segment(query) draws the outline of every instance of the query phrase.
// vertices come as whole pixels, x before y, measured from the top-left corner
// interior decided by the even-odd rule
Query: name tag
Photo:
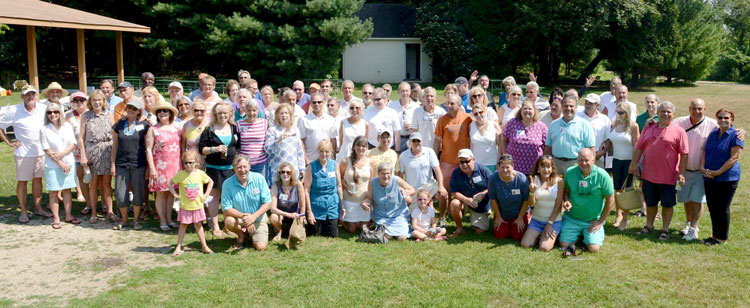
[[[423,117],[423,121],[430,121],[431,119],[432,118],[428,115],[427,115]]]
[[[260,194],[259,193],[259,189],[257,188],[253,189],[251,192],[251,194],[256,195]]]
[[[247,131],[247,127],[240,127],[240,132],[244,133],[245,132]]]
[[[282,201],[286,201],[288,200],[288,196],[285,194],[280,194],[278,198],[280,198],[278,199]]]
[[[482,181],[482,180],[481,176],[474,176],[476,177],[472,177],[474,178],[472,179],[474,183],[478,183]]]
[[[137,131],[142,131],[144,129],[144,125],[143,124],[140,124],[136,125],[134,129]]]
[[[588,182],[584,180],[580,180],[582,181],[579,181],[579,186],[584,188],[588,187]]]
[[[327,173],[328,178],[335,178],[336,176],[336,175],[335,171],[332,171]]]
[[[520,195],[521,193],[520,189],[512,189],[511,192],[512,195]]]
[[[526,134],[525,135],[525,130],[517,130],[516,135],[519,136],[525,136]]]
[[[560,131],[561,133],[565,133],[567,132],[567,128],[565,127],[561,127]]]

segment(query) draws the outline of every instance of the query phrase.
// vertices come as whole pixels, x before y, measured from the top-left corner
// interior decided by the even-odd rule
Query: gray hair
[[[377,171],[378,173],[388,170],[392,171],[393,170],[393,166],[388,162],[384,162],[386,161],[379,163],[377,167]]]
[[[675,106],[669,101],[662,101],[664,102],[660,102],[657,108],[657,111],[660,111],[666,108],[668,108],[672,110],[674,113],[675,109]]]
[[[243,154],[237,154],[233,160],[232,164],[233,168],[235,168],[243,161],[247,161],[249,166],[250,162],[250,161],[249,157]]]
[[[373,95],[378,94],[383,98],[386,98],[387,100],[387,94],[386,94],[384,89],[382,88],[377,88],[373,90]]]
[[[239,70],[237,74],[238,75],[238,79],[242,74],[247,74],[250,79],[251,75],[249,71],[242,69],[240,70]]]
[[[432,92],[435,95],[437,95],[436,89],[431,86],[430,86],[423,88],[420,92],[418,96],[419,101],[423,103],[425,102],[425,100],[424,96],[427,95],[428,92]]]
[[[659,103],[660,99],[656,94],[653,93],[646,95],[645,99],[646,98],[650,97],[648,96],[653,96],[655,99],[657,103],[658,101]]]
[[[192,107],[193,102],[192,101],[188,96],[181,95],[183,96],[179,96],[176,100],[176,104],[179,105],[179,102],[184,100],[185,101],[190,105],[188,106]]]
[[[300,80],[295,80],[293,83],[293,87],[297,85],[303,86],[302,87],[304,90],[304,82]]]
[[[341,85],[342,89],[346,84],[350,84],[352,87],[353,89],[354,85],[353,81],[349,80],[344,80]]]
[[[538,91],[539,90],[539,86],[538,83],[534,82],[535,81],[531,81],[527,83],[526,88],[528,90],[534,90]]]
[[[522,89],[517,85],[513,85],[508,92],[510,94],[517,93],[515,92],[522,93]]]
[[[505,78],[502,81],[503,84],[510,83],[510,84],[515,86],[516,84],[516,82],[514,78],[515,77],[509,76]]]
[[[238,94],[243,93],[245,93],[247,96],[252,98],[253,96],[251,92],[251,91],[246,88],[240,88],[238,92]]]
[[[259,108],[259,104],[257,100],[253,98],[251,98],[246,102],[244,107],[247,113],[247,110],[252,109],[258,110]]]
[[[53,123],[54,125],[61,126],[65,123],[64,121],[65,113],[60,103],[56,102],[49,102],[48,106],[46,110],[49,112],[50,111],[55,111],[55,110],[59,111],[58,123]],[[44,124],[46,125],[51,123],[48,116],[45,113],[44,120]]]

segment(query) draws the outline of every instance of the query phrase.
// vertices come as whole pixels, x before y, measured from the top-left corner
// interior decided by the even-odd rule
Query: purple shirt
[[[513,157],[514,165],[514,169],[525,174],[530,174],[537,159],[543,155],[544,146],[546,141],[548,130],[547,126],[541,121],[537,121],[527,128],[523,122],[514,118],[509,121],[505,126],[502,133],[503,137],[508,139],[506,149],[506,153]]]

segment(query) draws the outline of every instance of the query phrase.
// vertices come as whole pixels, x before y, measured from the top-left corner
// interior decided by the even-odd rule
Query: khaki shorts
[[[35,178],[44,178],[44,170],[45,158],[44,156],[34,157],[23,157],[15,156],[16,174],[16,181],[29,181]]]
[[[262,218],[260,222],[254,222],[255,228],[255,232],[251,233],[247,232],[247,235],[251,237],[253,243],[268,243],[269,231],[268,226],[269,220],[266,214],[263,214]],[[234,229],[236,230],[243,224],[243,220],[240,218],[236,219],[237,225],[226,227],[229,229]]]
[[[471,225],[480,229],[484,231],[488,231],[490,227],[490,215],[492,211],[488,211],[487,213],[479,213],[472,211],[470,211],[470,217]]]

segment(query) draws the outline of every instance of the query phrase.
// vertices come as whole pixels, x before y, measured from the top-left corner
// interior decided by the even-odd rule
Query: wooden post
[[[35,26],[26,26],[27,46],[28,65],[29,73],[29,84],[34,86],[35,88],[39,90],[38,63],[37,65],[37,53],[35,33]]]
[[[123,55],[122,36],[122,32],[117,30],[116,35],[116,54],[117,76],[117,83],[124,82],[124,72]]]
[[[86,67],[85,54],[84,33],[84,29],[77,29],[77,47],[78,69],[78,74],[79,90],[84,93],[87,93],[87,84]]]

